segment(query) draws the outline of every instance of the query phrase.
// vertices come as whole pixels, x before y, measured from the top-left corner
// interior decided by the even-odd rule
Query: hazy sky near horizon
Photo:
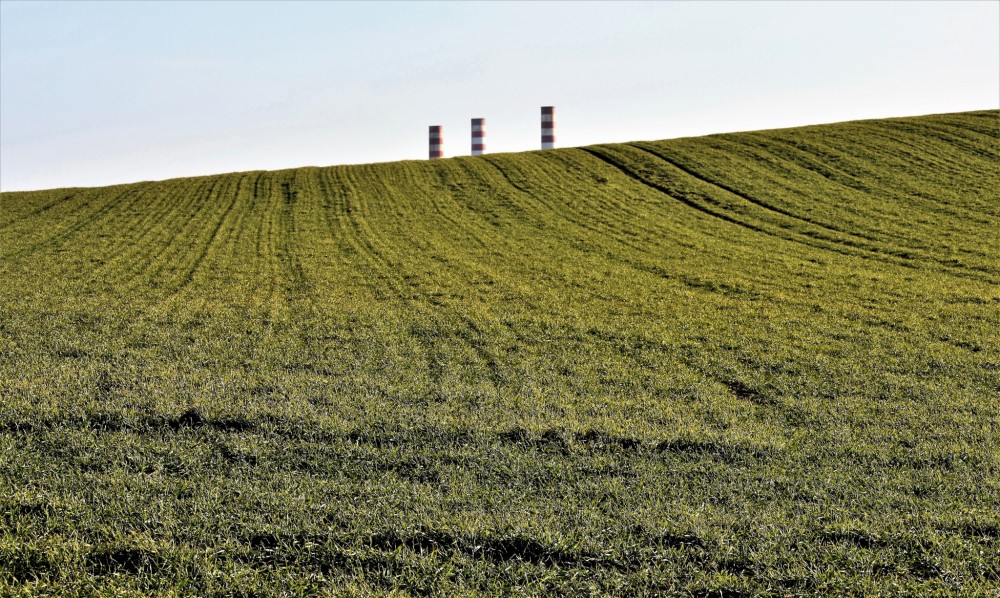
[[[874,118],[1000,108],[1000,2],[280,2],[30,2],[0,0],[0,189],[5,191],[109,184],[237,171],[427,158],[427,126],[444,126],[445,156],[469,155],[470,118],[486,117],[488,153],[538,149],[540,105],[556,105],[557,147],[665,138]]]

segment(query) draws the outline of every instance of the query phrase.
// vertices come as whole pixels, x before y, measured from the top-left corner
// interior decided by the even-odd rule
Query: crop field
[[[542,595],[999,595],[1000,591],[1000,111],[992,110],[682,139],[437,160],[240,173],[97,188],[4,193],[0,198],[0,595]]]

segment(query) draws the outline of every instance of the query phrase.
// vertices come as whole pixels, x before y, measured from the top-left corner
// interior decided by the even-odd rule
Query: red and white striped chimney
[[[429,159],[437,159],[443,157],[443,145],[442,126],[438,125],[429,127]]]
[[[553,149],[555,140],[554,127],[555,129],[554,114],[555,111],[553,106],[545,106],[541,108],[541,149]]]
[[[484,153],[485,149],[485,144],[484,140],[485,136],[485,118],[473,118],[471,121],[471,156],[480,155]]]

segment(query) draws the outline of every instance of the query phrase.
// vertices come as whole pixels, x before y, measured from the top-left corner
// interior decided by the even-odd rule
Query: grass
[[[725,596],[762,595],[997,595],[1000,583],[1000,114],[995,110],[685,139],[428,161],[243,173],[106,187],[2,194],[0,204],[0,595],[599,594]]]

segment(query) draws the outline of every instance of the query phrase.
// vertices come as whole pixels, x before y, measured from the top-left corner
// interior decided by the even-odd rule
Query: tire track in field
[[[380,184],[379,177],[373,177],[372,187],[382,192],[370,199],[365,191],[368,181],[364,177],[369,174],[370,166],[341,167],[329,172],[341,177],[339,193],[335,191],[336,204],[339,209],[333,233],[340,232],[348,250],[348,255],[352,254],[358,257],[347,266],[357,268],[359,259],[367,264],[370,276],[355,276],[356,283],[367,290],[376,300],[403,301],[405,284],[395,272],[397,265],[387,259],[377,240],[378,236],[371,226],[370,203],[374,201],[387,201],[384,193],[387,189]],[[384,283],[386,290],[379,285]]]
[[[693,216],[677,220],[682,214],[664,211],[663,194],[625,175],[617,168],[609,165],[579,148],[548,153],[580,152],[580,170],[590,175],[602,172],[599,168],[607,168],[607,175],[635,185],[635,193],[639,195],[651,194],[657,201],[648,204],[651,213],[611,222],[599,221],[601,226],[593,226],[594,214],[612,205],[611,211],[626,213],[630,198],[619,200],[624,196],[619,187],[595,195],[582,206],[570,206],[558,201],[550,202],[545,199],[546,194],[531,187],[529,181],[545,179],[553,185],[561,185],[564,181],[555,177],[524,173],[516,179],[509,169],[512,165],[499,160],[494,165],[506,184],[516,188],[519,196],[527,202],[525,210],[531,214],[540,210],[551,215],[543,219],[548,223],[563,222],[567,228],[556,234],[546,236],[561,238],[566,245],[571,247],[578,242],[594,246],[586,253],[607,264],[615,264],[659,280],[667,279],[674,283],[703,289],[703,285],[677,274],[663,262],[673,263],[689,248],[707,238],[732,244],[732,234],[715,233],[704,225],[719,221],[698,211],[690,212]],[[646,236],[642,244],[634,243],[632,239],[623,239],[614,233],[623,228],[632,228],[645,231]],[[683,222],[694,217],[694,222]]]
[[[287,177],[281,183],[282,196],[281,209],[279,213],[279,241],[276,247],[276,258],[283,272],[283,278],[289,282],[285,290],[293,295],[302,297],[310,294],[311,288],[301,261],[300,249],[297,245],[299,230],[295,213],[295,209],[299,202],[304,201],[308,198],[310,189],[303,170],[299,169],[293,171],[291,177]],[[307,191],[302,198],[298,197],[303,190]]]
[[[518,240],[522,248],[519,253],[525,253],[524,271],[539,279],[564,275],[561,268],[552,268],[550,255],[561,250],[568,256],[578,256],[571,261],[576,262],[585,259],[634,267],[633,261],[625,256],[647,254],[649,248],[636,244],[633,240],[620,238],[616,229],[602,221],[587,216],[593,211],[589,208],[584,212],[566,202],[550,199],[549,189],[559,189],[560,182],[545,169],[540,169],[534,160],[530,163],[534,168],[529,171],[524,169],[525,164],[508,156],[491,157],[485,155],[481,162],[490,166],[496,174],[495,183],[509,188],[509,201],[516,204],[527,229]]]
[[[193,194],[189,193],[187,185],[177,184],[157,184],[148,189],[143,195],[144,201],[139,209],[127,213],[130,217],[116,226],[118,230],[128,232],[119,236],[117,243],[108,246],[104,252],[110,258],[93,271],[92,279],[105,278],[123,289],[131,289],[133,281],[142,276],[149,264],[159,252],[168,249],[156,243],[155,230],[171,229],[172,214],[194,201]]]
[[[907,195],[905,200],[885,201],[885,207],[870,205],[869,211],[863,212],[853,207],[852,201],[845,205],[828,203],[827,208],[837,210],[840,217],[853,227],[860,229],[877,221],[878,228],[871,234],[862,235],[874,242],[900,246],[909,250],[928,250],[941,248],[941,243],[933,244],[938,238],[933,234],[922,234],[915,238],[913,231],[921,218],[931,211],[936,217],[947,216],[950,222],[957,220],[968,224],[968,210],[942,200],[940,195],[933,197],[923,193],[919,197]],[[754,151],[764,152],[787,160],[821,176],[830,184],[845,187],[849,196],[867,200],[874,196],[879,196],[896,199],[887,194],[892,190],[881,189],[865,184],[846,170],[828,165],[823,159],[830,155],[825,149],[793,139],[771,137],[751,142]],[[837,194],[831,188],[822,188],[819,197],[833,197]],[[945,224],[939,221],[932,227],[938,231]],[[853,184],[845,183],[842,178],[849,178],[857,182]]]
[[[168,303],[172,301],[194,282],[194,276],[201,268],[207,256],[219,241],[220,233],[227,218],[239,200],[235,194],[231,195],[221,215],[216,219],[208,218],[213,203],[219,202],[227,195],[225,192],[231,184],[231,176],[216,176],[211,179],[211,186],[201,205],[192,210],[189,219],[184,228],[185,232],[190,231],[196,234],[186,234],[180,238],[190,237],[188,250],[184,255],[193,254],[194,258],[170,278],[172,283],[167,285],[167,292],[159,302]],[[206,230],[211,231],[200,240],[196,232]],[[175,246],[179,241],[172,241],[170,246]]]
[[[844,255],[850,257],[864,257],[864,255],[830,247],[824,244],[810,242],[790,234],[782,234],[759,225],[739,219],[725,212],[726,206],[719,205],[717,210],[704,205],[692,199],[693,196],[712,204],[716,204],[704,194],[689,190],[671,188],[646,178],[642,173],[633,171],[637,164],[616,159],[607,153],[607,149],[602,147],[587,147],[579,149],[592,155],[598,159],[618,169],[628,177],[640,183],[658,191],[668,197],[704,214],[750,231],[786,241],[806,245],[811,247]],[[779,227],[782,231],[793,232],[795,230],[784,227]],[[886,260],[895,264],[899,262]]]
[[[720,205],[717,210],[710,208],[692,199],[691,196],[714,203],[709,197],[701,193],[667,187],[631,169],[637,167],[634,163],[616,160],[607,154],[610,149],[603,147],[580,148],[610,164],[616,166],[629,176],[693,208],[741,227],[776,238],[851,257],[874,260],[893,265],[914,268],[914,261],[934,264],[939,271],[950,275],[992,283],[991,275],[995,272],[975,267],[959,267],[932,256],[922,255],[915,258],[912,254],[904,251],[902,256],[883,252],[829,238],[826,235],[803,233],[791,228],[774,223],[782,232],[775,231],[758,224],[745,221],[722,211],[727,208]],[[713,186],[711,182],[701,181]],[[691,177],[700,181],[699,177]]]
[[[143,286],[141,293],[145,293],[152,289],[164,288],[164,282],[156,278],[176,255],[179,239],[183,239],[187,228],[196,222],[199,214],[204,208],[204,196],[212,192],[213,184],[210,179],[181,180],[169,188],[175,192],[163,194],[163,199],[147,220],[148,225],[138,245],[138,250],[128,265],[128,273],[122,280],[123,286],[131,291]]]
[[[543,262],[524,242],[524,235],[518,233],[519,219],[505,214],[504,206],[512,205],[510,194],[503,191],[489,175],[492,171],[480,158],[462,158],[440,166],[435,187],[428,195],[440,197],[440,201],[432,202],[438,215],[447,227],[428,221],[425,236],[438,238],[442,253],[452,256],[443,266],[454,276],[473,286],[486,279],[492,284],[505,278],[502,273],[517,272],[539,276],[551,270],[542,267]],[[442,235],[441,230],[448,230],[447,225],[465,232],[460,238],[453,234]],[[533,304],[533,298],[523,297],[523,301]],[[504,286],[506,292],[514,292],[514,287]],[[457,181],[468,181],[463,185],[455,184]]]
[[[812,225],[819,228],[836,233],[869,241],[874,240],[862,235],[828,225],[814,219],[805,217],[755,198],[739,190],[716,179],[697,172],[674,159],[668,157],[661,151],[650,149],[649,144],[639,143],[627,144],[645,152],[680,170],[689,176],[704,183],[722,190],[751,204],[793,220]],[[869,247],[867,243],[846,241],[824,236],[823,239],[831,242],[847,244],[851,247],[875,252],[877,249]]]
[[[943,123],[925,123],[917,125],[903,121],[886,121],[880,129],[903,133],[911,139],[907,146],[911,146],[913,137],[922,137],[960,150],[965,153],[964,159],[973,158],[987,168],[991,167],[995,169],[997,161],[1000,160],[1000,152],[996,149],[1000,144],[1000,138],[987,132],[980,132]],[[961,161],[951,161],[952,165],[963,171],[969,166]],[[983,143],[978,143],[966,135],[970,132],[981,137],[985,138]],[[934,152],[929,155],[938,156]]]
[[[41,206],[28,211],[24,214],[16,214],[10,219],[5,222],[0,223],[0,231],[39,216],[61,204],[78,196],[79,194],[78,190],[73,189],[69,189],[64,192],[57,193],[57,199]]]
[[[440,186],[440,191],[425,194],[436,216],[444,222],[446,226],[456,231],[464,231],[463,239],[471,241],[474,246],[480,249],[489,247],[495,235],[472,224],[465,218],[461,218],[455,213],[460,206],[467,215],[476,211],[469,207],[472,196],[476,195],[476,190],[469,192],[465,188],[475,186],[470,178],[468,169],[463,167],[460,161],[452,160],[445,163],[435,164],[436,181]],[[451,235],[452,240],[456,237]]]
[[[664,237],[663,221],[638,212],[637,207],[650,208],[649,202],[644,199],[641,192],[637,198],[623,193],[610,193],[603,191],[601,174],[596,176],[582,163],[581,158],[590,159],[588,155],[580,156],[574,149],[563,152],[545,152],[540,157],[543,162],[554,163],[561,170],[565,171],[569,184],[577,185],[571,196],[576,200],[566,205],[580,218],[602,226],[604,235],[621,246],[632,250],[639,254],[649,253],[652,246],[662,247],[659,242]],[[568,184],[553,177],[555,184],[562,186]],[[643,193],[648,191],[647,187],[641,186]]]
[[[19,249],[0,257],[4,259],[11,259],[18,258],[48,247],[54,247],[72,237],[78,232],[108,214],[130,198],[133,202],[142,184],[119,186],[112,188],[118,190],[117,194],[99,195],[88,199],[87,206],[94,202],[103,202],[97,209],[77,219],[65,228],[41,240],[30,243]],[[102,188],[94,191],[95,194],[110,189]]]
[[[547,212],[563,222],[585,233],[574,234],[572,239],[567,242],[571,245],[575,242],[585,246],[599,239],[607,239],[622,247],[641,253],[645,249],[635,244],[630,240],[620,239],[617,234],[620,230],[599,220],[600,226],[595,225],[589,211],[584,213],[575,210],[566,202],[548,199],[547,189],[558,189],[562,181],[536,166],[532,173],[521,170],[519,180],[515,181],[512,169],[520,169],[520,165],[509,159],[486,159],[494,166],[512,188],[518,191],[528,204],[534,206],[531,212]],[[553,226],[552,219],[543,218],[545,229]],[[537,181],[538,190],[534,185],[528,186],[531,180]]]
[[[598,270],[611,271],[621,267],[635,275],[627,275],[620,272],[614,277],[618,281],[632,281],[637,277],[647,277],[656,281],[666,281],[702,292],[716,293],[702,281],[679,273],[683,269],[678,263],[692,248],[710,238],[714,242],[733,243],[732,235],[714,231],[705,225],[719,221],[696,211],[686,212],[663,211],[674,201],[663,202],[661,193],[625,176],[619,170],[578,149],[546,152],[546,156],[571,152],[576,153],[575,166],[588,177],[608,178],[609,188],[596,193],[574,211],[565,206],[557,208],[541,198],[546,194],[530,186],[529,180],[536,181],[546,177],[528,174],[515,178],[502,159],[494,165],[504,184],[515,187],[518,195],[526,201],[525,213],[536,213],[539,208],[549,215],[544,220],[549,223],[562,222],[564,232],[548,233],[547,238],[559,238],[568,247],[573,247],[577,239],[593,246],[584,252]],[[592,276],[577,271],[573,279],[587,289],[592,297],[612,301],[635,301],[635,297],[623,288],[608,288],[602,275]],[[613,230],[633,228],[645,232],[645,238],[637,244],[604,231],[605,226]],[[593,227],[594,215],[603,209],[618,214],[632,214],[629,218],[610,219],[599,228]],[[649,213],[640,213],[627,209],[629,205],[638,201],[623,184],[636,187],[631,192],[644,199],[644,205],[650,209]],[[555,185],[563,184],[566,180],[550,177]],[[548,262],[549,257],[541,257],[539,261]],[[588,284],[580,283],[581,274]],[[626,286],[640,283],[630,282]]]
[[[160,281],[161,276],[178,256],[178,248],[182,247],[181,241],[188,234],[189,228],[196,224],[202,216],[206,197],[211,195],[217,183],[213,176],[176,182],[185,184],[182,192],[185,201],[173,206],[166,206],[168,210],[160,224],[156,229],[164,231],[159,244],[160,250],[153,249],[149,251],[150,259],[144,264],[143,269],[129,280],[132,289],[146,281],[147,290],[163,288],[166,292],[170,292],[169,278]]]
[[[585,147],[579,149],[592,155],[596,158],[616,168],[631,179],[658,191],[671,199],[679,202],[699,212],[751,231],[789,241],[795,240],[783,235],[779,235],[762,227],[742,221],[722,212],[708,208],[690,199],[688,192],[681,196],[676,195],[673,190],[652,181],[647,180],[639,174],[631,170],[629,164],[615,159],[602,152],[603,148]]]
[[[799,218],[845,235],[868,241],[866,247],[884,253],[901,250],[923,252],[929,247],[913,245],[914,237],[892,227],[903,212],[910,213],[909,206],[901,202],[887,202],[884,207],[872,205],[865,211],[858,210],[856,201],[822,201],[832,197],[868,200],[878,191],[844,168],[832,165],[828,148],[805,145],[799,140],[789,137],[749,133],[722,139],[713,139],[718,145],[715,149],[735,155],[739,160],[740,167],[748,171],[740,180],[751,181],[753,189],[742,192],[744,196],[752,196],[771,189],[784,191],[783,196],[796,207],[806,212],[815,207],[820,209],[827,220],[820,220],[804,216]],[[873,221],[879,222],[878,229],[869,229]],[[762,158],[767,160],[766,165],[753,164]],[[843,224],[835,225],[829,223],[830,218]],[[913,219],[911,215],[903,221],[912,224]],[[735,177],[733,172],[727,171],[726,176]],[[660,147],[660,156],[666,150]],[[805,200],[797,204],[794,200]]]
[[[296,173],[293,189],[298,192],[296,204],[290,207],[289,212],[294,224],[294,230],[291,234],[289,251],[295,262],[293,274],[299,281],[292,287],[299,309],[312,314],[321,305],[331,302],[335,296],[342,296],[346,277],[351,277],[350,270],[344,266],[344,253],[335,249],[341,246],[332,238],[333,222],[330,209],[337,200],[326,175],[327,168],[309,168]]]
[[[235,207],[239,202],[239,193],[234,191],[223,214],[215,223],[206,243],[203,244],[194,261],[185,272],[181,278],[183,282],[182,287],[186,287],[192,283],[195,274],[202,266],[211,251],[219,244],[222,237],[228,234],[231,229],[223,227]],[[221,182],[223,186],[215,196],[216,200],[222,198],[227,189],[225,184],[232,180],[226,176]],[[237,179],[237,192],[239,185],[239,179]]]

